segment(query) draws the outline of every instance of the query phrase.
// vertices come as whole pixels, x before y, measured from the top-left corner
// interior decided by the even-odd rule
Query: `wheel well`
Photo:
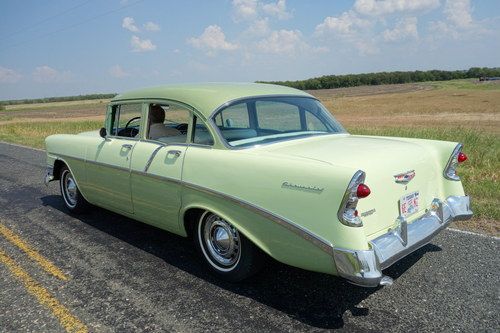
[[[189,208],[184,214],[184,225],[188,238],[192,238],[194,235],[196,224],[200,217],[203,213],[205,211],[204,209],[196,208]]]
[[[54,163],[53,172],[54,180],[59,180],[60,176],[60,173],[63,166],[65,166],[65,164],[64,162],[60,160],[56,160]]]

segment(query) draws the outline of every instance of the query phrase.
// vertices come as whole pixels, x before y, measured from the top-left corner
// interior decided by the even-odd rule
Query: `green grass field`
[[[102,121],[84,120],[86,121],[73,121],[69,122],[65,121],[54,121],[48,122],[30,123],[27,125],[23,123],[15,123],[3,125],[0,126],[0,141],[10,142],[37,148],[45,148],[44,139],[48,136],[54,134],[74,134],[85,131],[95,130],[100,128],[104,125]]]

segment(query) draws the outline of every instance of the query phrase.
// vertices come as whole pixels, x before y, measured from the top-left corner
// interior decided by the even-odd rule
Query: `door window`
[[[136,104],[125,104],[114,106],[113,110],[112,135],[123,137],[135,138],[139,136],[142,112],[142,104],[138,103]]]
[[[202,121],[195,117],[193,123],[194,124],[193,129],[193,143],[204,145],[208,145],[210,146],[214,144],[214,141],[212,136],[205,124]]]
[[[186,143],[188,128],[191,117],[191,111],[185,107],[173,103],[171,104],[149,104],[147,139],[159,141],[166,143]]]

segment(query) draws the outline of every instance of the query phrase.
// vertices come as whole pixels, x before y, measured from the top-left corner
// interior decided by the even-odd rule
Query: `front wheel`
[[[207,211],[201,215],[197,227],[195,241],[207,267],[216,275],[222,279],[235,282],[249,277],[257,272],[262,266],[264,257],[263,253],[244,236],[233,226],[228,222],[219,216]]]
[[[86,212],[88,210],[89,204],[82,195],[78,188],[74,177],[71,172],[67,166],[63,166],[61,169],[60,178],[60,189],[63,200],[66,207],[70,212],[78,214]]]

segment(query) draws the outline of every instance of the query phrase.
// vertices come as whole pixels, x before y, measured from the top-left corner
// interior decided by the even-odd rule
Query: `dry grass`
[[[326,91],[311,92],[323,102],[328,109],[332,111],[337,119],[347,127],[353,128],[380,127],[398,127],[404,125],[423,128],[444,128],[465,127],[486,132],[500,134],[500,84],[496,90],[490,89],[480,90],[472,88],[453,89],[449,88],[425,89],[416,91],[391,93],[389,92],[373,95],[334,97]]]

